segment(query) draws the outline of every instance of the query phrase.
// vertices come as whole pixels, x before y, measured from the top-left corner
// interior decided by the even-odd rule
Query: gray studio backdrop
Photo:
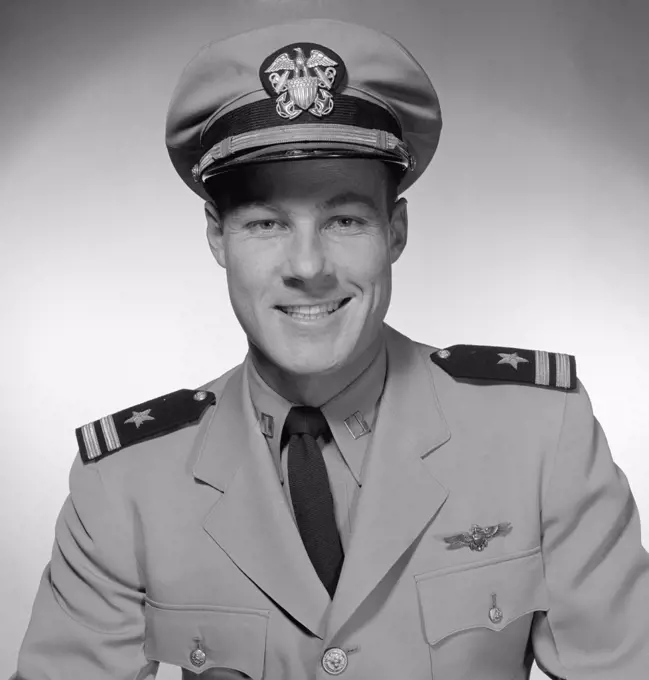
[[[0,496],[0,677],[11,674],[42,569],[49,558],[55,519],[66,494],[68,472],[76,451],[74,427],[176,388],[200,385],[242,360],[245,339],[229,306],[224,274],[213,261],[205,242],[202,204],[173,173],[163,143],[165,108],[180,70],[201,44],[239,30],[296,17],[319,15],[351,20],[390,32],[407,45],[427,69],[439,93],[445,122],[439,151],[428,173],[409,193],[410,241],[394,272],[394,298],[387,321],[413,338],[440,346],[461,343],[509,345],[573,353],[618,462],[628,474],[640,508],[646,545],[649,537],[649,404],[644,373],[649,335],[649,2],[613,0],[312,0],[176,0],[56,0],[6,0],[0,4],[0,352],[3,487]],[[178,678],[178,673],[166,667],[159,677]]]

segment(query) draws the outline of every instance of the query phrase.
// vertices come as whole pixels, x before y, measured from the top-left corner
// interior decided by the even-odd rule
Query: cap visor
[[[208,169],[203,175],[203,180],[206,184],[211,179],[228,171],[247,165],[275,161],[283,161],[322,158],[367,158],[397,164],[405,168],[403,159],[395,154],[359,144],[316,142],[297,142],[269,146],[240,154],[231,158],[226,162]]]

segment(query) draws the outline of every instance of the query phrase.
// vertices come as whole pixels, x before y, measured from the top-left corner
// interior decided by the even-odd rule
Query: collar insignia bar
[[[215,393],[182,389],[102,418],[78,428],[75,431],[81,457],[85,464],[96,461],[119,450],[146,440],[156,438],[199,420],[207,408],[216,402]]]
[[[357,411],[343,421],[344,422],[349,432],[355,440],[371,432],[371,429],[365,420],[361,412]]]
[[[306,111],[319,118],[330,114],[334,107],[333,93],[338,88],[345,74],[345,67],[341,58],[331,50],[315,43],[295,43],[281,48],[265,59],[260,68],[260,77],[262,84],[269,95],[276,98],[276,112],[282,118],[292,120]]]
[[[274,420],[273,416],[265,413],[261,413],[260,422],[260,426],[262,434],[268,438],[274,438]]]
[[[511,530],[511,524],[508,522],[484,527],[474,524],[469,531],[445,537],[444,540],[448,545],[447,549],[452,550],[461,548],[466,546],[472,551],[476,551],[481,552],[486,548],[490,540],[495,537],[501,535],[507,535]]]
[[[430,355],[431,360],[455,378],[511,382],[523,384],[531,384],[569,391],[577,388],[576,361],[574,356],[566,354],[513,348],[470,345],[456,345],[436,351]]]

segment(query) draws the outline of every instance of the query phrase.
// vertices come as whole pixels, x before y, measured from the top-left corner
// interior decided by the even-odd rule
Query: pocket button
[[[206,660],[206,656],[205,652],[201,649],[199,640],[196,640],[197,646],[190,654],[190,661],[194,667],[200,667],[204,664]]]
[[[489,618],[493,624],[497,624],[501,622],[503,618],[503,613],[501,609],[497,606],[496,601],[496,594],[492,592],[492,606],[489,612]]]
[[[497,624],[501,622],[503,618],[503,614],[501,610],[497,607],[492,607],[489,612],[489,617],[493,624]]]

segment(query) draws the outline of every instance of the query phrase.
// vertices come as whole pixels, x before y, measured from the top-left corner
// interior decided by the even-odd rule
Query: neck
[[[269,387],[286,399],[296,404],[319,407],[337,395],[361,375],[377,356],[384,343],[383,333],[379,333],[377,337],[367,349],[350,363],[331,373],[302,375],[288,372],[272,362],[253,344],[249,345],[251,357],[255,367],[261,377]]]

